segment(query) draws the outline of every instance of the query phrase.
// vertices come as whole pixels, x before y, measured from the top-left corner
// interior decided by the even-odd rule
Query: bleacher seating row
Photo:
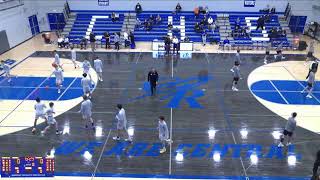
[[[156,39],[162,40],[161,39],[168,34],[168,17],[171,16],[173,17],[173,25],[179,25],[181,16],[185,16],[185,34],[189,37],[190,41],[197,42],[202,42],[201,33],[195,32],[194,28],[194,24],[200,21],[202,14],[197,20],[192,12],[182,12],[174,16],[171,11],[158,11],[160,12],[152,11],[145,11],[142,13],[137,15],[141,22],[142,22],[151,15],[157,16],[159,14],[163,20],[158,24],[154,25],[152,29],[148,32],[143,28],[137,28],[134,30],[135,40],[138,41],[152,41]],[[79,43],[82,38],[88,34],[88,28],[93,16],[106,16],[111,17],[111,12],[91,11],[76,11],[77,15],[76,19],[69,35],[69,39],[71,43]],[[104,32],[109,32],[111,35],[116,32],[120,32],[124,22],[124,14],[129,12],[127,11],[117,11],[120,15],[119,21],[112,22],[111,18],[97,18],[92,29],[92,30],[96,35],[103,36]],[[237,12],[229,15],[230,24],[232,29],[234,28],[234,25],[237,18],[240,18],[240,22],[241,26],[245,26],[247,23],[245,17],[259,17],[262,13],[253,13]],[[251,38],[244,38],[236,38],[231,42],[236,45],[251,45],[255,43],[261,43],[256,41],[252,41]],[[214,31],[208,31],[207,37],[207,41],[214,41],[218,42],[222,41],[220,38],[220,33],[218,28]],[[274,27],[280,27],[277,14],[270,17],[270,22],[266,22],[266,30],[270,30]],[[283,46],[291,46],[286,37],[282,37],[275,40],[275,45],[277,44],[276,42],[283,42]],[[262,30],[251,30],[251,37],[263,37]],[[256,20],[250,20],[251,26],[256,26]],[[212,19],[217,19],[216,12],[210,16],[214,18]],[[179,32],[176,36],[180,37]]]

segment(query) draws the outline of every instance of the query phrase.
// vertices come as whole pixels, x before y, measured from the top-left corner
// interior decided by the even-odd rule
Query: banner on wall
[[[98,0],[98,5],[101,6],[109,6],[109,0]]]
[[[257,1],[253,0],[244,0],[244,7],[255,7],[255,2]]]

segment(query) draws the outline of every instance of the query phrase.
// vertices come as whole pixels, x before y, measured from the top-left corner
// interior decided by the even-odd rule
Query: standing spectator
[[[308,52],[306,62],[313,58],[314,49],[315,41],[316,40],[312,40],[310,43],[308,50]]]
[[[106,49],[110,48],[110,34],[107,32],[104,33],[104,37],[106,40]]]
[[[156,87],[158,83],[158,76],[159,78],[157,71],[156,72],[155,68],[152,68],[150,72],[149,70],[148,77],[148,82],[150,83],[151,95],[152,96],[154,95],[156,91]]]
[[[170,51],[171,41],[169,36],[166,36],[164,41],[165,45],[165,47],[166,55],[169,55]]]
[[[128,47],[130,42],[129,41],[129,36],[127,32],[125,31],[124,31],[123,35],[124,41],[124,45],[126,49],[127,45]]]
[[[86,37],[85,36],[81,39],[80,43],[80,47],[81,51],[82,49],[86,49],[87,47],[87,41],[88,41]]]
[[[135,12],[138,14],[142,12],[142,8],[140,4],[141,3],[137,3],[135,7]]]
[[[288,136],[288,140],[286,145],[288,146],[292,144],[291,143],[292,136],[295,130],[296,126],[296,122],[295,117],[296,119],[297,113],[295,112],[293,112],[291,116],[292,117],[289,117],[284,129],[283,134],[282,136],[281,134],[280,142],[278,146],[279,147],[283,147],[284,145],[284,141],[286,137],[287,136]]]
[[[175,10],[176,12],[177,13],[181,12],[182,7],[181,6],[179,2],[176,6]]]
[[[173,54],[179,53],[178,52],[178,45],[179,41],[177,37],[175,36],[174,36],[172,41],[173,45]]]
[[[260,27],[263,31],[264,29],[264,27],[265,21],[263,16],[260,16],[257,21],[257,27],[256,29],[257,31]]]
[[[130,30],[129,37],[130,41],[131,49],[135,49],[135,42],[134,33],[131,31]]]
[[[204,47],[206,45],[206,41],[207,35],[205,28],[202,33],[202,41]]]
[[[96,40],[95,35],[92,31],[89,36],[90,45],[91,45],[92,52],[94,52],[95,48],[95,42]]]
[[[194,10],[195,19],[197,19],[199,16],[199,7],[195,7]]]
[[[269,42],[266,47],[266,51],[264,59],[264,64],[267,64],[268,63],[268,59],[270,54],[270,49],[271,51],[272,46],[271,42]]]
[[[118,52],[120,48],[120,37],[118,33],[116,31],[114,34],[114,38],[115,48]]]
[[[318,170],[319,165],[320,167],[320,150],[319,150],[316,155],[316,159],[313,166],[313,177],[312,175],[311,180],[318,180],[319,178],[319,176],[317,172]]]

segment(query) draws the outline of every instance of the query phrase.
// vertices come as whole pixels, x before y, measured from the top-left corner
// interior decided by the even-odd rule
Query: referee
[[[155,94],[156,88],[158,81],[158,76],[159,78],[157,71],[156,72],[155,68],[152,68],[150,72],[149,70],[148,77],[148,82],[150,83],[151,93],[152,96]]]

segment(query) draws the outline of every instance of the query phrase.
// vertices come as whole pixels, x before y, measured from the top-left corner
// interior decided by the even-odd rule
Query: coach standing
[[[156,70],[154,69],[156,68],[152,68],[150,72],[148,74],[148,82],[150,83],[151,93],[152,96],[155,94],[156,88],[158,81],[158,74]]]

